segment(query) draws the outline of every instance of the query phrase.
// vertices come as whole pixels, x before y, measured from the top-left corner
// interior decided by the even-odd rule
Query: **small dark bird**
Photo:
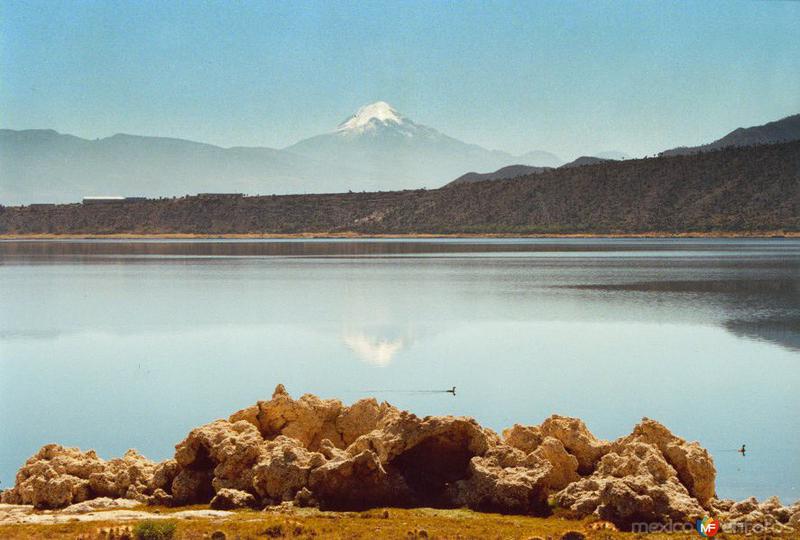
[[[456,388],[454,385],[450,390],[446,390],[447,393],[451,393],[452,394],[455,396],[456,394]]]
[[[737,451],[744,456],[746,455],[746,448],[744,443],[741,448]]]

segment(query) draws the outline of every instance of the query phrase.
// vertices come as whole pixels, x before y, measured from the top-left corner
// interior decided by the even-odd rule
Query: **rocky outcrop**
[[[656,447],[645,443],[634,442],[615,451],[611,451],[601,458],[593,474],[569,485],[557,494],[555,499],[559,506],[567,508],[579,517],[594,515],[625,528],[636,522],[686,522],[702,516],[706,513],[698,501],[690,495],[687,489],[680,481],[677,474]]]
[[[554,465],[544,459],[504,446],[498,446],[487,452],[484,456],[474,457],[470,460],[469,469],[465,479],[458,481],[455,485],[453,491],[457,502],[472,509],[495,512],[520,513],[545,513],[550,476],[554,469]]]
[[[254,468],[261,455],[264,439],[253,425],[245,421],[232,422],[224,420],[219,420],[192,430],[184,441],[176,445],[175,460],[178,472],[173,480],[173,492],[178,503],[195,502],[204,502],[217,491],[224,488],[243,490],[252,490]],[[198,484],[199,488],[195,488],[190,492],[180,488],[179,494],[175,494],[176,482],[180,485],[183,483]]]
[[[276,502],[292,500],[300,490],[308,486],[310,471],[323,465],[326,461],[325,456],[318,452],[311,452],[297,440],[282,435],[263,445],[261,458],[253,470],[252,490],[262,499]]]
[[[696,442],[687,442],[683,439],[672,434],[665,426],[651,419],[645,418],[634,429],[631,434],[616,441],[613,446],[615,450],[622,449],[636,442],[641,442],[656,447],[669,464],[674,468],[682,484],[686,487],[690,494],[702,504],[706,504],[715,494],[715,469],[711,455]]]
[[[123,498],[146,500],[148,485],[156,465],[131,449],[121,458],[108,461],[100,459],[94,451],[82,452],[78,449],[52,444],[43,447],[35,455],[28,459],[23,467],[17,472],[15,486],[11,489],[3,492],[1,499],[3,503],[32,505],[39,509],[60,508],[98,497]]]
[[[370,398],[348,405],[307,395],[293,400],[280,384],[271,398],[193,430],[176,447],[174,458],[157,464],[130,450],[123,458],[104,461],[94,453],[53,445],[45,446],[20,469],[14,488],[1,494],[3,503],[32,504],[39,508],[59,508],[93,499],[107,501],[122,498],[159,505],[211,504],[213,508],[226,509],[284,504],[313,505],[328,509],[357,509],[383,505],[457,507],[508,513],[548,514],[553,503],[575,517],[594,515],[624,528],[637,521],[686,521],[702,515],[727,515],[732,520],[752,520],[767,515],[784,527],[800,520],[796,507],[783,507],[777,501],[731,503],[714,499],[715,472],[712,458],[698,443],[684,441],[656,422],[645,418],[629,435],[612,442],[597,439],[579,419],[553,415],[538,426],[515,425],[500,436],[469,418],[448,416],[423,418]]]
[[[292,399],[283,386],[278,384],[270,401],[261,401],[252,406],[234,413],[229,419],[232,423],[242,420],[253,424],[266,440],[282,435],[296,439],[308,450],[317,450],[323,439],[327,439],[338,448],[344,448],[353,442],[358,437],[375,429],[383,418],[397,412],[397,409],[386,403],[379,404],[373,399],[363,399],[346,408],[340,400],[325,400],[313,395],[307,394],[296,400]]]
[[[90,512],[101,511],[116,509],[129,509],[141,506],[141,502],[131,499],[114,499],[106,497],[99,497],[93,499],[73,504],[63,509],[61,513],[68,514],[82,514]]]
[[[228,510],[246,508],[252,508],[256,506],[256,499],[252,494],[239,490],[228,488],[220,488],[210,502],[210,507],[215,510]]]
[[[148,486],[153,476],[156,464],[131,449],[121,458],[117,458],[106,462],[104,468],[100,471],[92,473],[89,477],[89,484],[92,495],[96,497],[121,498],[133,499],[143,502],[147,500],[147,494]]]
[[[771,497],[760,503],[755,497],[750,498],[737,502],[730,500],[711,500],[711,506],[714,512],[725,525],[726,529],[732,532],[755,534],[760,535],[766,533],[779,534],[794,531],[800,531],[800,500],[788,506],[782,504],[778,497]]]

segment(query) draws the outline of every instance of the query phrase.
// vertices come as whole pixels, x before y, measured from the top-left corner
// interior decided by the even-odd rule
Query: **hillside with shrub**
[[[549,170],[509,180],[495,180],[451,185],[437,190],[245,197],[185,197],[119,204],[5,207],[0,210],[0,234],[36,234],[185,233],[208,234],[245,233],[322,233],[353,232],[366,234],[553,233],[744,232],[800,230],[800,141],[779,144],[725,149],[700,154],[605,162],[580,167]]]

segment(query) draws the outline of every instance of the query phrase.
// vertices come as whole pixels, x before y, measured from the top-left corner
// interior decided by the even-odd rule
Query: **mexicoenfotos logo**
[[[701,520],[699,518],[696,522],[696,528],[699,534],[703,537],[712,537],[716,535],[721,530],[721,526],[719,520],[707,517],[706,517]]]

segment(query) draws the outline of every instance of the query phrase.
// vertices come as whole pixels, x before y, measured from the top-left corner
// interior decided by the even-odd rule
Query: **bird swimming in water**
[[[454,386],[450,389],[445,391],[448,393],[450,393],[454,395],[455,397],[456,393],[456,386]]]
[[[746,454],[746,448],[744,443],[739,450],[736,450],[743,456],[747,455]]]

